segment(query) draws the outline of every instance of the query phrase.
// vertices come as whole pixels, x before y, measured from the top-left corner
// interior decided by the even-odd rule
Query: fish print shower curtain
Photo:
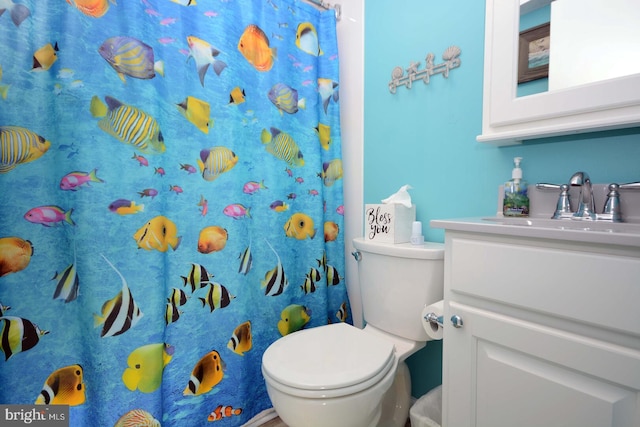
[[[334,322],[351,322],[344,277],[344,263],[341,141],[339,128],[338,63],[335,14],[295,0],[74,0],[60,1],[0,0],[0,404],[69,404],[71,426],[199,426],[211,423],[240,426],[271,407],[261,372],[261,355],[272,342],[288,333]]]

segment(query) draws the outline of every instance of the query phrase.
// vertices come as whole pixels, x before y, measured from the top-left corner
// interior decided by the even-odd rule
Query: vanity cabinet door
[[[608,343],[452,301],[445,303],[445,319],[455,314],[464,320],[462,328],[455,328],[450,324],[445,325],[443,385],[443,425],[453,427],[539,427],[543,426],[584,427],[640,427],[640,351]]]

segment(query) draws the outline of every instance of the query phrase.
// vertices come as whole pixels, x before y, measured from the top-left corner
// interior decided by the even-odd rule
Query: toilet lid
[[[362,383],[377,375],[384,375],[392,365],[390,361],[394,358],[394,345],[380,337],[369,334],[360,329],[344,323],[337,323],[292,333],[276,341],[265,351],[262,362],[265,373],[281,384],[301,389],[312,390],[326,390],[342,388]]]

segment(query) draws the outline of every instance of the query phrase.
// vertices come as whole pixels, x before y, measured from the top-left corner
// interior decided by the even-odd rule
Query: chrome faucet
[[[579,204],[577,210],[573,215],[572,219],[583,220],[596,220],[595,204],[591,181],[588,174],[585,172],[580,171],[573,174],[568,183],[572,186],[577,186],[581,187],[579,200]]]

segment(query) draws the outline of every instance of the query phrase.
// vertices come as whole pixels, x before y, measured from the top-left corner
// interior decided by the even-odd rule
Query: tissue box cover
[[[365,240],[371,240],[379,242],[392,243],[405,243],[410,241],[412,229],[412,224],[415,220],[416,216],[415,204],[408,208],[400,204],[365,204]]]

